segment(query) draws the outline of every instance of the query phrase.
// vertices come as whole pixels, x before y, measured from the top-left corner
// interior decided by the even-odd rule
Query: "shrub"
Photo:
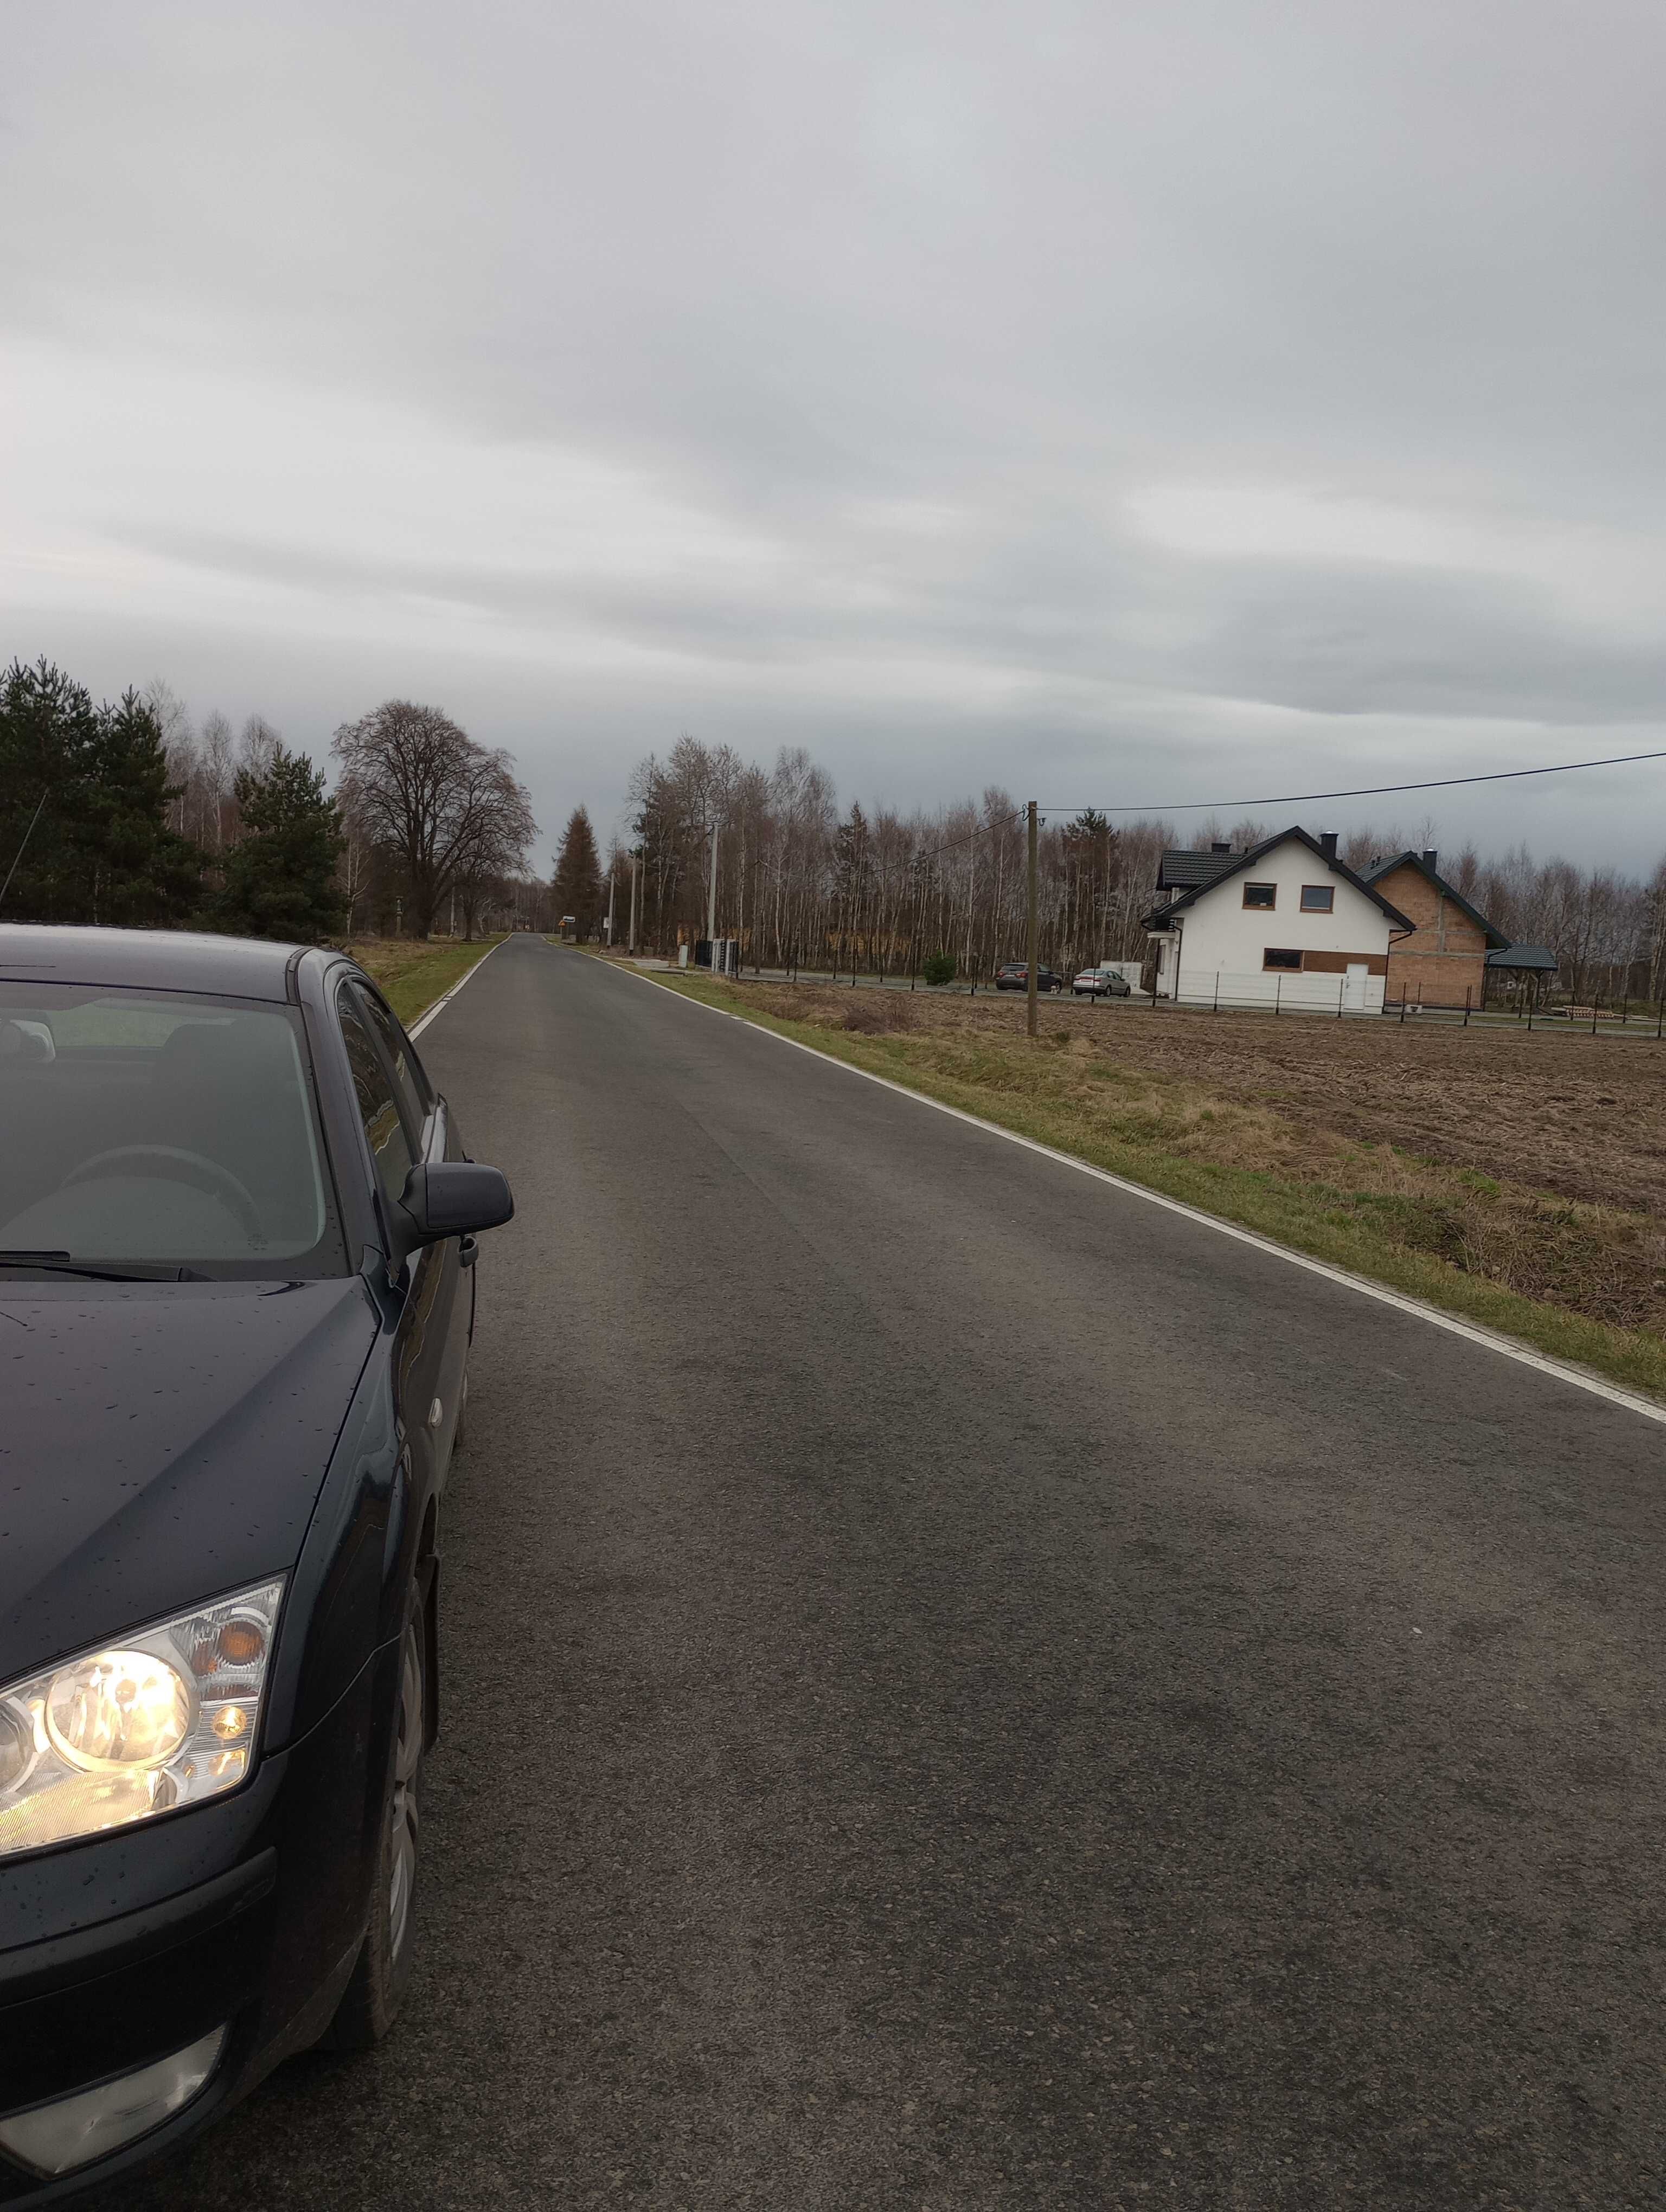
[[[928,986],[943,985],[953,981],[958,965],[953,955],[939,950],[927,957],[922,965],[923,979]]]
[[[910,1030],[914,1025],[907,994],[882,991],[851,994],[857,1002],[848,1006],[843,1013],[839,1025],[847,1031],[874,1035]]]

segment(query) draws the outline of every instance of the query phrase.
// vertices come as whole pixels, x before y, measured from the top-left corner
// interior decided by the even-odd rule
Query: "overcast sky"
[[[520,757],[550,848],[576,800],[611,829],[631,760],[687,730],[763,758],[804,743],[862,799],[937,802],[997,782],[1053,805],[1240,797],[1666,747],[1666,277],[1662,239],[1666,14],[1657,0],[694,0],[244,6],[11,3],[0,99],[1,577],[6,653],[53,655],[102,692],[161,674],[196,711],[260,712],[318,756],[337,725],[394,693],[430,701]],[[1438,835],[1651,866],[1666,844],[1665,763],[1446,799],[1300,810],[1312,828],[1436,814]]]

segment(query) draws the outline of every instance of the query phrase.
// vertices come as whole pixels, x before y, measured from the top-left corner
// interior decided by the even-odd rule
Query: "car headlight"
[[[112,1641],[0,1689],[0,1855],[65,1842],[201,1801],[237,1787],[249,1771],[257,1740],[283,1582],[280,1577]]]

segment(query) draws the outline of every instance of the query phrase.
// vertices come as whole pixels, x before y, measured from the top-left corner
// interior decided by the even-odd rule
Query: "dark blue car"
[[[411,1969],[423,1758],[437,1726],[440,1505],[462,1417],[474,1308],[475,1236],[513,1212],[503,1176],[471,1163],[406,1036],[369,979],[340,954],[209,937],[0,927],[0,2206],[46,2203],[106,2179],[199,2129],[289,2054],[319,2042],[366,2047],[392,2024]]]

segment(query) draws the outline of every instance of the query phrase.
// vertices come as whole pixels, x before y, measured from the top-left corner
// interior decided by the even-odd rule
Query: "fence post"
[[[1402,993],[1399,1012],[1400,1025],[1403,1025],[1406,1015],[1407,1003],[1405,988],[1402,981]]]
[[[1282,977],[1280,973],[1275,978],[1275,1016],[1281,1012],[1281,993]]]
[[[1342,1019],[1346,980],[1345,975],[1339,977],[1337,1019]]]
[[[1219,975],[1220,971],[1217,970],[1214,981],[1214,988],[1213,1010],[1217,1015],[1219,1011]]]
[[[1593,998],[1591,1020],[1591,1035],[1595,1037],[1597,1029],[1597,996],[1593,991]]]
[[[1473,986],[1466,986],[1466,1000],[1463,1026],[1468,1027],[1471,1008]]]

